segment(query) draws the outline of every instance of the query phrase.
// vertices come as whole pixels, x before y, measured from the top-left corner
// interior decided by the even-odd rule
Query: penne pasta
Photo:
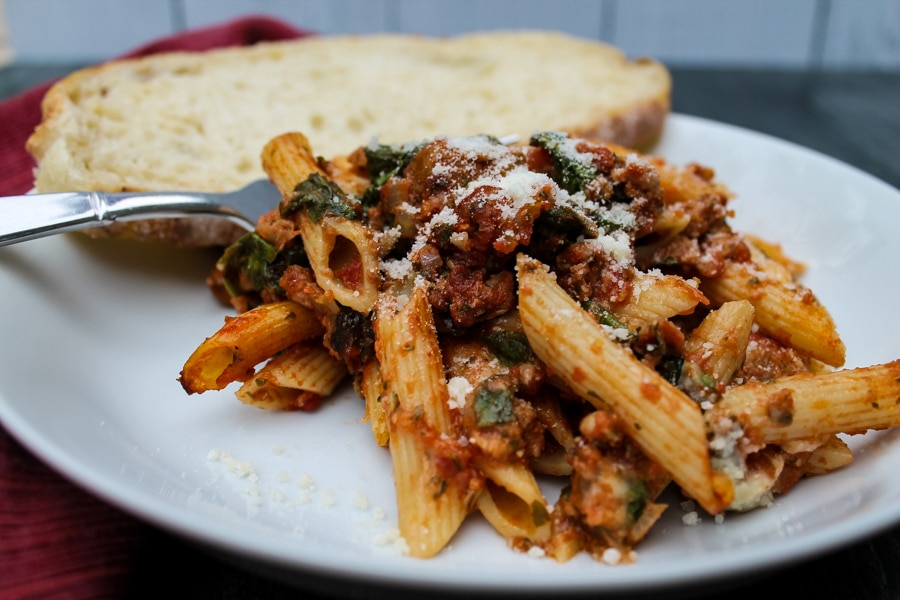
[[[717,305],[736,300],[747,300],[752,303],[756,311],[756,320],[763,331],[775,339],[833,367],[842,366],[845,360],[845,347],[828,312],[808,289],[798,284],[788,283],[779,278],[772,280],[756,265],[748,263],[727,263],[724,274],[720,277],[705,279],[700,289]]]
[[[366,313],[372,309],[378,294],[380,280],[376,245],[370,235],[356,222],[345,219],[325,216],[318,225],[303,217],[299,218],[299,228],[311,266],[315,272],[317,283],[333,296],[336,301],[359,312]]]
[[[512,542],[523,539],[531,543],[539,543],[547,540],[551,532],[551,522],[547,503],[533,473],[522,463],[487,461],[481,461],[477,464],[488,480],[484,491],[478,496],[477,507],[485,517],[503,537]]]
[[[853,460],[852,452],[846,442],[836,435],[828,437],[826,441],[812,451],[806,461],[805,470],[805,474],[812,475],[822,475],[850,464]]]
[[[307,138],[300,132],[290,132],[275,137],[266,144],[261,153],[263,167],[270,180],[278,189],[285,200],[292,198],[296,186],[314,174],[325,175],[319,167]]]
[[[263,168],[282,193],[281,213],[293,212],[311,266],[316,275],[316,283],[334,296],[336,301],[359,312],[368,313],[374,305],[380,286],[378,249],[372,234],[355,216],[355,212],[335,195],[344,194],[337,185],[331,183],[318,166],[306,139],[302,134],[285,134],[270,141],[263,150]],[[307,202],[296,208],[294,204],[307,198],[315,198],[315,203]],[[302,186],[310,183],[308,191]]]
[[[324,329],[310,310],[294,302],[286,301],[262,305],[235,317],[226,317],[225,325],[200,345],[187,360],[179,376],[180,383],[189,394],[222,389],[234,381],[246,381],[254,374],[256,366],[294,343],[321,335]]]
[[[754,439],[766,443],[783,443],[791,440],[823,437],[839,433],[858,434],[873,430],[900,426],[900,360],[887,364],[815,374],[806,373],[778,378],[768,383],[754,382],[728,389],[714,409],[717,413],[735,416]]]
[[[237,398],[243,402],[263,409],[280,410],[311,409],[318,405],[321,398],[330,395],[347,374],[347,369],[343,362],[334,357],[320,344],[298,343],[285,349],[273,357],[235,392]]]
[[[378,361],[373,359],[367,362],[362,369],[358,386],[358,391],[365,401],[365,418],[369,424],[376,442],[380,446],[387,446],[390,438],[388,419],[388,408],[385,404],[389,401]]]
[[[691,333],[685,343],[684,358],[698,366],[703,374],[712,379],[716,386],[723,386],[729,384],[743,362],[744,356],[754,321],[755,311],[751,303],[745,300],[725,302],[717,310],[711,311]]]
[[[631,329],[644,325],[651,325],[678,315],[686,315],[692,313],[698,305],[706,305],[710,302],[697,288],[696,283],[676,276],[666,275],[658,272],[652,273],[635,272],[634,277],[634,291],[630,300],[623,306],[616,310],[616,314],[627,321]]]
[[[585,400],[601,407],[608,405],[622,418],[630,435],[647,455],[672,473],[673,478],[687,494],[694,498],[710,513],[720,513],[730,502],[730,490],[726,479],[715,476],[711,468],[703,418],[699,408],[690,398],[664,380],[659,374],[643,365],[617,343],[557,285],[545,266],[520,254],[517,264],[519,280],[519,309],[523,325],[534,350],[548,366]],[[579,338],[566,336],[565,331],[580,331]]]
[[[377,354],[390,403],[389,425],[391,454],[397,500],[400,531],[407,543],[411,555],[421,557],[433,556],[444,547],[455,533],[468,513],[472,499],[466,476],[465,461],[453,456],[456,450],[452,441],[454,433],[441,357],[431,312],[422,287],[416,287],[405,303],[392,296],[382,296],[376,308],[375,326]]]

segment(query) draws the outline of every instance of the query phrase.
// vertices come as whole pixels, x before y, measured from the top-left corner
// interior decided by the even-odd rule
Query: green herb
[[[593,222],[597,224],[600,229],[606,234],[608,234],[625,229],[625,227],[622,223],[618,223],[614,221],[604,218],[598,214],[589,214],[589,216]]]
[[[649,497],[649,491],[646,485],[642,480],[636,479],[630,479],[628,482],[628,489],[627,518],[629,523],[635,523],[640,517],[645,507]]]
[[[684,358],[674,355],[667,355],[662,357],[656,367],[656,371],[670,384],[677,386],[681,380],[684,364]]]
[[[432,486],[437,489],[432,494],[433,499],[439,498],[447,490],[448,484],[446,480],[437,475],[435,475],[431,480]]]
[[[371,320],[368,316],[346,307],[339,306],[339,312],[334,317],[327,335],[328,346],[350,366],[360,368],[374,356],[374,332]]]
[[[588,300],[582,303],[582,308],[590,314],[602,325],[615,329],[628,330],[627,325],[619,319],[611,312],[594,300]],[[635,335],[630,331],[627,340],[632,339]]]
[[[506,330],[499,330],[485,333],[482,338],[489,348],[505,366],[512,366],[526,361],[532,358],[533,352],[529,344],[527,337],[523,333]]]
[[[698,380],[704,387],[712,389],[717,389],[717,385],[716,381],[713,377],[702,371],[700,371],[698,375]]]
[[[367,167],[372,183],[363,194],[362,201],[363,206],[371,206],[377,203],[381,186],[390,178],[401,173],[420,149],[422,145],[396,145],[375,144],[364,147],[364,151],[367,162]]]
[[[224,285],[230,295],[235,296],[243,293],[238,282],[241,272],[247,276],[257,291],[263,288],[267,282],[268,267],[274,260],[277,254],[275,246],[268,242],[255,232],[248,232],[226,248],[217,263],[217,268],[224,273]]]
[[[586,160],[568,148],[566,135],[562,133],[553,131],[545,131],[533,134],[530,141],[531,145],[543,148],[549,153],[559,178],[558,184],[570,193],[576,193],[584,190],[588,183],[597,177],[598,172],[591,162]]]
[[[565,238],[573,239],[581,235],[590,236],[596,236],[592,221],[569,206],[554,205],[539,216],[536,226]]]
[[[314,173],[305,180],[297,185],[289,202],[281,208],[281,215],[286,218],[301,208],[306,208],[311,219],[317,223],[328,213],[347,218],[352,219],[357,217],[357,213],[350,199],[338,186],[319,173]]]
[[[419,150],[422,145],[393,145],[377,144],[364,147],[364,151],[367,161],[367,169],[374,183],[380,181],[379,185],[385,181],[391,176],[398,173],[404,169]]]
[[[532,518],[535,526],[539,527],[546,523],[550,520],[550,516],[542,502],[536,501],[531,504]]]
[[[492,389],[487,385],[483,385],[477,391],[474,398],[474,408],[477,418],[477,425],[481,427],[506,424],[514,421],[514,394],[507,388]]]
[[[284,292],[280,285],[280,279],[289,265],[297,265],[305,267],[309,267],[309,262],[302,242],[302,238],[296,236],[280,251],[267,270],[267,275],[268,285],[280,295],[284,295]]]
[[[793,414],[790,410],[776,406],[768,408],[767,417],[774,423],[785,425],[790,425],[793,421]]]

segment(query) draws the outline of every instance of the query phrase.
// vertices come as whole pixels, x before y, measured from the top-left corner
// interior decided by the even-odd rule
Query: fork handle
[[[75,231],[97,226],[108,225],[114,222],[140,219],[182,217],[192,214],[214,214],[222,210],[205,197],[197,194],[170,192],[155,193],[139,192],[132,193],[78,192],[64,192],[0,197],[0,246],[38,238],[60,233]]]

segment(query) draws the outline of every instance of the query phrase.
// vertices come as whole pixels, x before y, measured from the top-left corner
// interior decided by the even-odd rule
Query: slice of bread
[[[231,190],[264,176],[258,155],[268,140],[286,131],[303,131],[321,156],[343,155],[375,138],[384,143],[415,141],[440,135],[517,134],[525,139],[535,130],[563,130],[640,149],[650,148],[660,134],[670,107],[671,78],[664,65],[649,59],[630,60],[614,46],[547,31],[500,31],[441,38],[396,34],[360,36],[320,36],[198,53],[169,53],[111,63],[77,72],[57,83],[47,94],[42,105],[44,118],[26,145],[37,162],[35,189],[39,192],[78,190]],[[119,224],[91,231],[96,236],[128,237],[194,246],[227,244],[239,234],[234,225],[214,220],[191,218]]]

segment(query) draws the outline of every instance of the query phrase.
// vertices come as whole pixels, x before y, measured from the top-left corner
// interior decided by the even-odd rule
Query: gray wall
[[[674,66],[751,66],[799,68],[900,70],[900,0],[0,0],[5,8],[8,41],[14,62],[97,61],[109,58],[158,36],[251,13],[275,16],[320,33],[414,32],[437,35],[508,27],[552,28],[613,43],[632,55],[650,55]]]

